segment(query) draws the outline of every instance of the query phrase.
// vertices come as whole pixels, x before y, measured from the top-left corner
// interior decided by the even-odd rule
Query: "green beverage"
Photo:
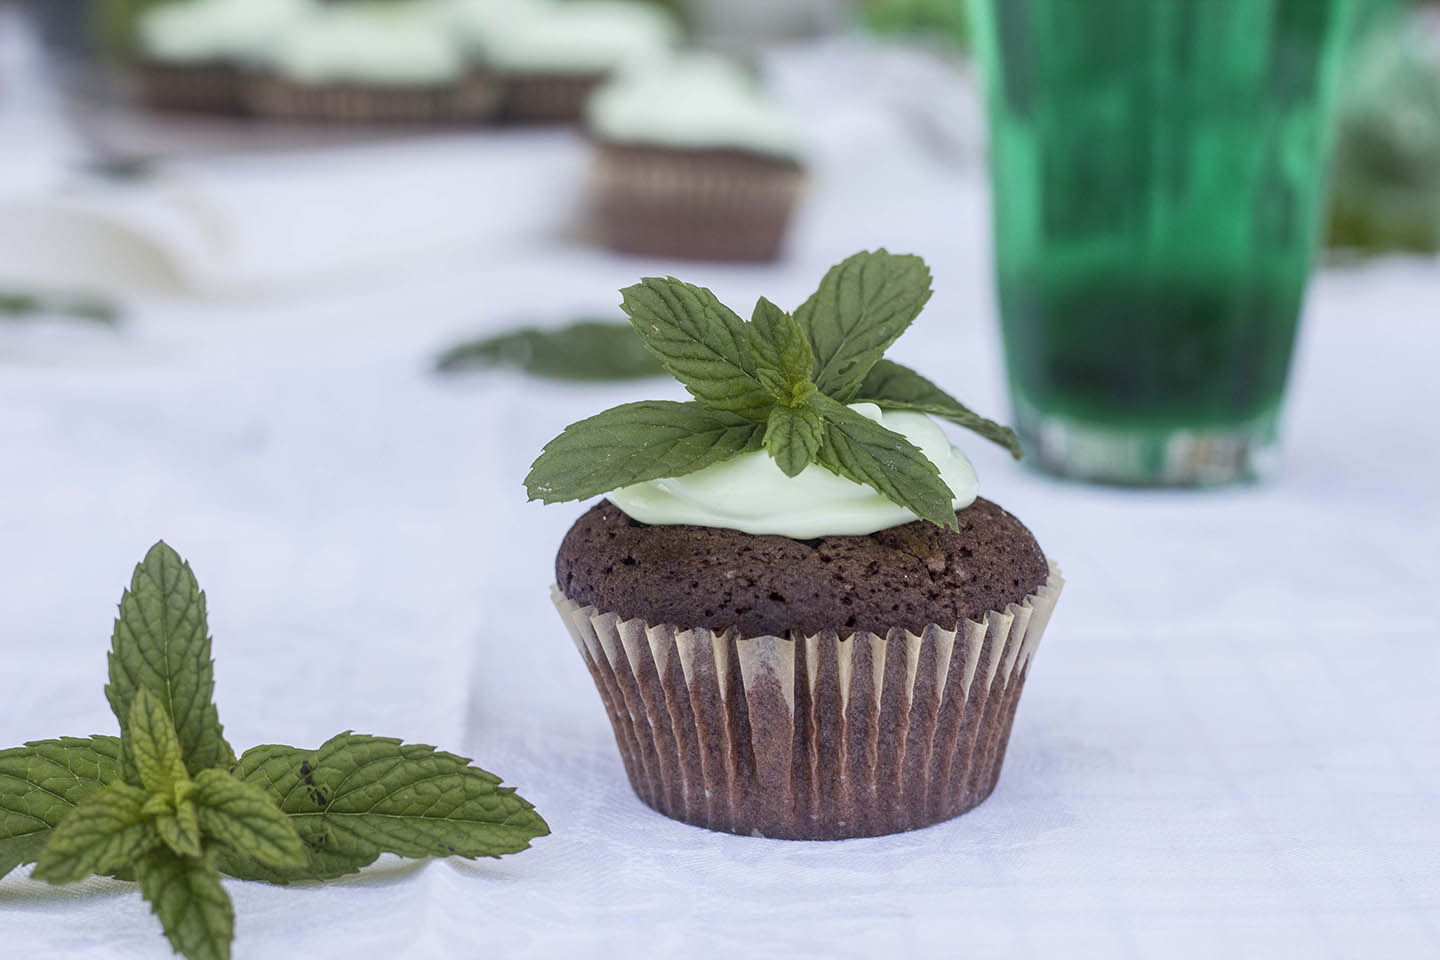
[[[989,104],[996,270],[1009,380],[1017,424],[1031,454],[1047,469],[1085,478],[1125,483],[1188,484],[1232,481],[1263,471],[1271,456],[1304,289],[1318,233],[1336,73],[1360,0],[975,0],[971,9]]]

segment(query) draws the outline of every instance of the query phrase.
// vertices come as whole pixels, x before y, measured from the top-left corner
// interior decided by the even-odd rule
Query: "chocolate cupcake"
[[[289,121],[363,123],[425,123],[473,121],[489,117],[499,108],[501,90],[494,75],[468,64],[460,44],[450,35],[449,8],[435,0],[355,0],[325,5],[291,28],[275,45],[264,68],[249,73],[243,91],[247,107],[258,116]]]
[[[306,0],[181,0],[152,7],[139,16],[136,27],[139,56],[135,74],[141,100],[151,109],[233,116],[246,111],[241,87],[244,70],[266,54],[288,26],[302,19],[307,8]]]
[[[974,469],[931,416],[946,418],[1019,452],[1012,432],[974,414],[921,375],[880,357],[929,298],[928,273],[918,259],[879,252],[854,256],[830,271],[818,292],[790,316],[762,299],[747,324],[704,289],[655,278],[624,291],[624,307],[641,339],[696,397],[691,403],[643,402],[618,407],[570,426],[544,449],[526,481],[532,497],[552,502],[606,493],[567,533],[556,559],[553,599],[601,694],[630,782],[641,800],[665,815],[711,829],[777,838],[832,839],[893,833],[948,820],[986,799],[996,784],[1028,669],[1063,583],[1028,529],[995,503],[979,498]]]
[[[455,0],[451,18],[473,61],[501,77],[504,89],[500,118],[511,123],[572,123],[579,120],[589,95],[624,65],[666,57],[678,39],[680,31],[671,16],[653,4],[617,0]]]
[[[778,256],[803,178],[794,120],[766,96],[754,77],[727,60],[712,55],[690,54],[628,70],[595,94],[587,108],[587,125],[594,145],[593,204],[597,228],[606,247],[622,252],[696,259],[766,261]]]

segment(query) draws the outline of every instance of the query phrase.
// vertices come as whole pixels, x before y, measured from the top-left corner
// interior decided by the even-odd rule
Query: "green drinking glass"
[[[988,101],[995,265],[1009,384],[1017,427],[1035,463],[1053,472],[1090,480],[1140,485],[1201,485],[1249,479],[1267,472],[1276,460],[1277,429],[1303,295],[1320,227],[1337,74],[1362,0],[974,0],[969,8]]]

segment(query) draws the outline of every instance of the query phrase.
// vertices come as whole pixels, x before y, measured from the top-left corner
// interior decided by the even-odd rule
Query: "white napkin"
[[[422,262],[430,253],[483,250],[558,238],[572,229],[580,214],[585,150],[578,136],[558,131],[489,133],[243,158],[205,158],[164,164],[150,176],[134,182],[84,180],[46,191],[0,199],[0,272],[29,281],[106,289],[175,284],[201,294],[232,294]]]

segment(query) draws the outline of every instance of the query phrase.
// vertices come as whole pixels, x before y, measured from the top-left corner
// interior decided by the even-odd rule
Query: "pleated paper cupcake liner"
[[[227,64],[215,63],[184,65],[145,63],[136,68],[134,76],[139,98],[144,105],[153,110],[223,116],[236,116],[246,112],[241,95],[241,77],[239,71]]]
[[[897,626],[882,636],[867,632],[755,637],[650,623],[579,605],[552,586],[552,598],[590,671],[610,719],[629,779],[640,800],[666,816],[710,829],[772,838],[831,839],[879,835],[919,828],[957,816],[984,800],[995,786],[1029,665],[1064,584],[1053,564],[1047,581],[1021,602],[950,629],[931,624],[918,635]]]
[[[503,81],[504,89],[500,117],[503,121],[518,124],[543,124],[576,123],[581,119],[587,101],[591,93],[608,78],[609,72],[583,73],[518,73],[506,75]]]
[[[474,122],[492,118],[500,107],[501,88],[497,78],[478,70],[453,83],[421,86],[390,86],[356,83],[301,84],[273,74],[257,73],[245,77],[242,86],[242,96],[249,111],[261,117],[277,120],[322,123],[419,124]]]
[[[805,175],[795,161],[734,150],[669,148],[597,141],[594,147],[592,193],[598,230],[605,245],[620,252],[713,260],[766,261],[778,256]]]

